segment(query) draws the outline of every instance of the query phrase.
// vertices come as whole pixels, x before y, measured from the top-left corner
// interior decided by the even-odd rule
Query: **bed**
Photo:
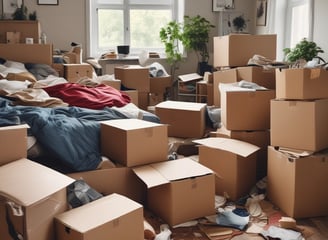
[[[93,79],[87,78],[72,84],[62,77],[58,76],[57,72],[52,67],[52,46],[48,44],[0,44],[0,127],[21,124],[28,124],[28,146],[28,158],[65,173],[92,170],[97,169],[103,158],[100,147],[100,122],[104,120],[128,118],[137,118],[154,122],[161,122],[157,116],[134,105],[127,94]]]

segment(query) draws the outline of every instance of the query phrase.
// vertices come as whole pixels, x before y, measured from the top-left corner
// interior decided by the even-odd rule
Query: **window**
[[[183,0],[176,1],[174,0],[159,0],[155,1],[149,0],[89,0],[89,42],[88,40],[90,50],[89,55],[95,57],[99,57],[102,53],[110,51],[116,51],[117,45],[130,45],[130,55],[136,55],[144,50],[160,52],[164,52],[164,46],[161,42],[159,36],[160,28],[164,26],[170,21],[174,19],[181,19],[182,15],[182,10]]]
[[[312,37],[312,7],[313,3],[312,0],[289,0],[287,7],[287,34],[285,39],[286,47],[294,47],[302,38],[306,38],[311,41]]]

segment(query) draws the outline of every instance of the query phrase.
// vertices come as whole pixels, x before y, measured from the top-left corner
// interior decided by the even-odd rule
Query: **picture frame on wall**
[[[256,5],[256,26],[266,26],[267,22],[267,0],[257,0]]]
[[[215,12],[223,11],[229,9],[233,9],[234,7],[234,0],[212,0],[212,11]]]
[[[37,0],[37,4],[40,5],[59,5],[59,0]]]

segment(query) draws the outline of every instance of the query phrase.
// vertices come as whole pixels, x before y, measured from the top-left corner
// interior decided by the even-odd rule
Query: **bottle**
[[[43,32],[41,35],[41,44],[46,44],[47,40],[47,37],[45,33]]]

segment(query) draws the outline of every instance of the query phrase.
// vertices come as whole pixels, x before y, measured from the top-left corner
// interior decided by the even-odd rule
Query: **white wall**
[[[322,54],[319,55],[322,57],[327,61],[328,61],[328,30],[327,25],[328,17],[327,13],[328,7],[328,1],[326,0],[314,0],[314,18],[313,37],[313,41],[314,41],[326,52]]]

